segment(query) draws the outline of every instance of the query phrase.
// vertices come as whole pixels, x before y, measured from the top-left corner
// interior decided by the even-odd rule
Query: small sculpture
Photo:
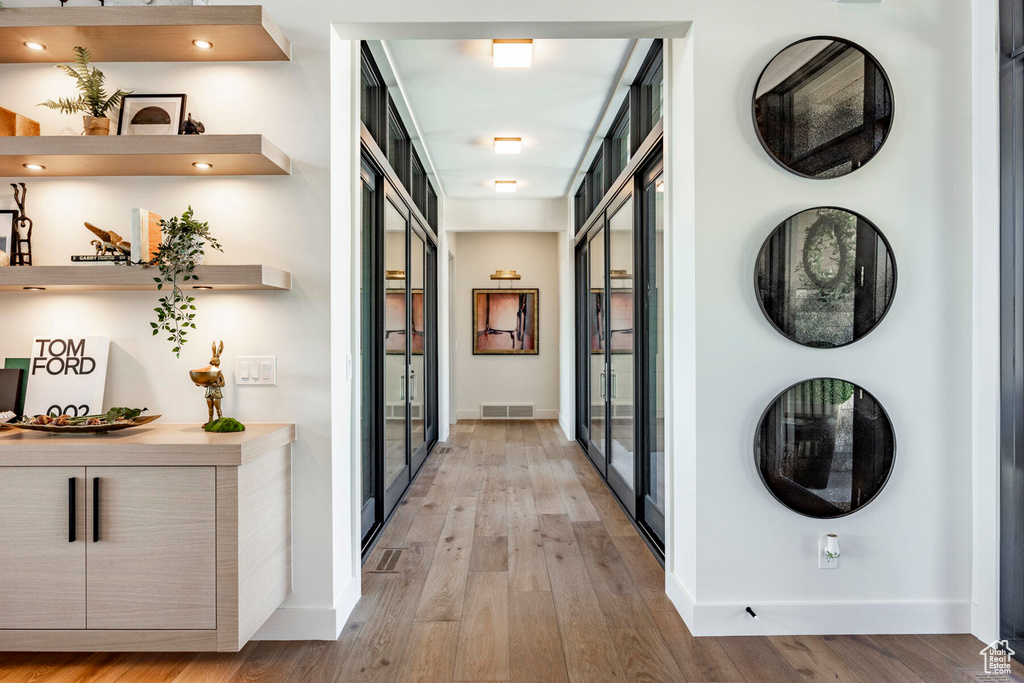
[[[219,345],[215,341],[212,346],[212,357],[208,367],[190,371],[190,378],[197,386],[207,388],[205,393],[208,409],[208,425],[213,422],[215,411],[218,419],[223,418],[222,406],[223,392],[225,381],[223,374],[220,369],[220,357],[223,351],[224,345],[222,340]]]
[[[191,113],[189,113],[186,120],[182,125],[182,134],[187,135],[199,135],[205,133],[206,131],[204,124],[193,119]]]
[[[90,241],[90,243],[96,250],[96,255],[104,255],[106,254],[131,256],[131,244],[116,233],[112,231],[105,231],[88,222],[84,222],[85,227],[100,239]]]
[[[10,264],[17,266],[33,266],[31,245],[33,222],[25,213],[25,202],[27,194],[27,189],[25,183],[11,184],[14,189],[14,197],[19,213],[18,217],[14,219],[12,238],[12,247],[10,255]]]

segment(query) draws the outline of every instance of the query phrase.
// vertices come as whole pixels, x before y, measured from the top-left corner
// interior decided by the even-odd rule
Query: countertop
[[[10,429],[0,430],[0,466],[185,466],[192,465],[235,466],[244,465],[263,454],[295,442],[295,424],[249,423],[244,432],[216,434],[206,433],[199,424],[156,423],[102,435],[59,435]]]

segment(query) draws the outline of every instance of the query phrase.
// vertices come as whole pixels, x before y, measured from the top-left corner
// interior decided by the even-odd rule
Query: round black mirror
[[[780,224],[763,243],[755,267],[755,290],[761,310],[772,325],[787,338],[802,345],[818,348],[834,348],[853,343],[871,332],[888,313],[894,298],[897,281],[896,261],[889,242],[873,223],[857,213],[834,207],[819,207],[798,213]]]
[[[895,457],[895,437],[891,421],[878,401],[867,391],[849,382],[832,378],[817,378],[793,385],[776,397],[761,418],[754,444],[755,462],[762,482],[778,501],[797,513],[816,518],[836,518],[850,514],[871,502],[885,486],[893,469]]]
[[[893,94],[889,80],[881,66],[866,50],[851,42],[833,37],[816,37],[802,40],[787,47],[774,58],[763,71],[756,86],[753,105],[755,125],[759,139],[770,156],[783,167],[800,176],[819,179],[836,178],[853,172],[873,158],[883,145],[891,129],[893,118]]]

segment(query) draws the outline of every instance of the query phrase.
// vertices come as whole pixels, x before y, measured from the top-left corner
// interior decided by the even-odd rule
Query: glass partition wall
[[[656,42],[620,111],[604,139],[576,193],[576,219],[577,365],[577,440],[654,550],[664,556],[665,451],[664,406],[664,191],[661,122],[661,44]]]
[[[363,115],[362,150],[361,290],[360,295],[361,331],[362,528],[364,553],[370,548],[437,441],[437,331],[436,196],[367,47],[363,44],[363,79],[361,111]]]

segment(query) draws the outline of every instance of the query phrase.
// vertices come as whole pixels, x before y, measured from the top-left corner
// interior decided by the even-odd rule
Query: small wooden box
[[[35,121],[0,106],[0,136],[40,136],[40,124]]]

